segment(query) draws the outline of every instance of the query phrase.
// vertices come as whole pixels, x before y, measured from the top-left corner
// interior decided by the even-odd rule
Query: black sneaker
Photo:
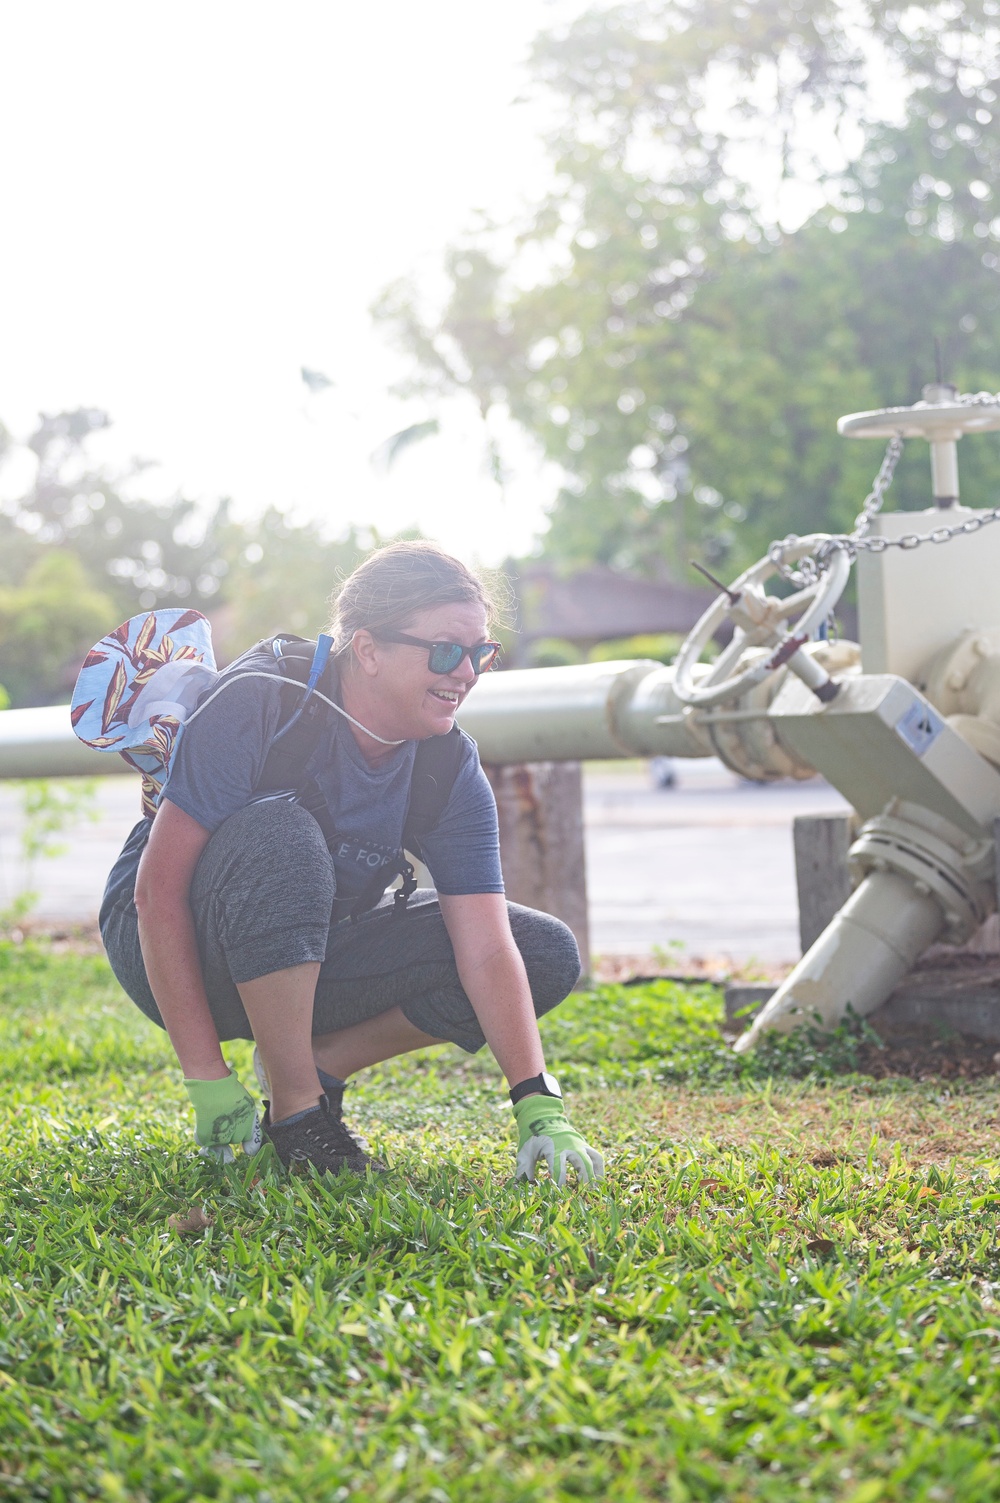
[[[336,1174],[346,1169],[362,1175],[367,1168],[377,1173],[385,1172],[386,1166],[380,1161],[369,1156],[347,1129],[340,1117],[332,1112],[326,1095],[320,1097],[317,1108],[291,1123],[271,1124],[269,1102],[266,1106],[263,1125],[263,1137],[273,1145],[283,1165],[288,1169],[297,1164],[312,1164],[318,1171]]]
[[[259,1088],[266,1105],[271,1093],[268,1078],[257,1046],[255,1045],[252,1058],[252,1065]],[[326,1094],[329,1105],[330,1115],[339,1120],[343,1120],[343,1105],[345,1084],[334,1087],[326,1087]],[[362,1146],[367,1150],[368,1144],[361,1138]]]

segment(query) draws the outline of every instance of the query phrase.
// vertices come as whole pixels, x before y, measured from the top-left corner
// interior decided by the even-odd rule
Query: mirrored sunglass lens
[[[495,644],[487,643],[475,648],[470,656],[475,673],[479,674],[490,669],[495,659],[499,649]]]
[[[453,671],[458,665],[464,655],[463,649],[460,644],[450,643],[441,643],[434,645],[429,654],[429,668],[431,672],[444,674]]]

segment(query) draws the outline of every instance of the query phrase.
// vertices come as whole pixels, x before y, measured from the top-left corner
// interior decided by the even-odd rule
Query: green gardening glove
[[[196,1113],[195,1139],[206,1153],[213,1153],[225,1163],[232,1160],[231,1144],[239,1142],[248,1154],[255,1154],[261,1146],[262,1137],[256,1103],[241,1083],[235,1071],[230,1069],[230,1074],[220,1079],[208,1080],[185,1079],[185,1084]]]
[[[515,1179],[525,1178],[535,1182],[538,1160],[547,1162],[550,1176],[559,1187],[565,1186],[568,1167],[574,1167],[580,1184],[597,1179],[604,1175],[604,1161],[600,1152],[590,1147],[566,1118],[562,1099],[555,1097],[533,1095],[521,1099],[512,1107],[519,1131]]]

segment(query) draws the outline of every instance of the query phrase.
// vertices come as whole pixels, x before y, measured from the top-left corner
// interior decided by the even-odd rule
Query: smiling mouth
[[[456,691],[431,690],[430,692],[433,697],[453,708],[457,707],[460,699],[460,694]]]

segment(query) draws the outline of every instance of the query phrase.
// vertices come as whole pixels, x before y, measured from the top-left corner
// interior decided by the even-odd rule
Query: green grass
[[[164,1039],[125,1002],[100,959],[0,946],[0,1046],[7,1082],[3,1106],[3,1252],[0,1267],[0,1499],[79,1500],[444,1500],[559,1500],[1000,1499],[1000,1268],[995,1083],[875,1082],[850,1074],[852,1039],[778,1046],[742,1065],[717,1035],[720,1002],[711,988],[606,988],[571,999],[544,1027],[551,1064],[573,1088],[572,1115],[609,1156],[608,1180],[583,1194],[511,1185],[510,1115],[490,1063],[442,1050],[373,1071],[356,1093],[354,1115],[393,1169],[384,1182],[283,1178],[246,1159],[223,1171],[196,1157],[182,1086]],[[213,1224],[201,1235],[178,1236],[167,1218],[203,1205]]]

